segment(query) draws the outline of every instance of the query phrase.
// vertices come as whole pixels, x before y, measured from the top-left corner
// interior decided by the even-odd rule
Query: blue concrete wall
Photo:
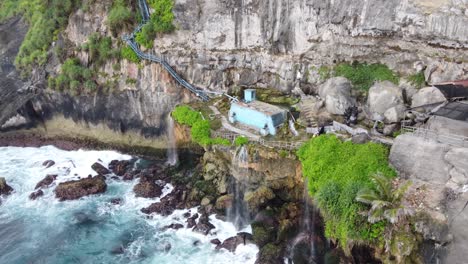
[[[284,115],[280,113],[272,117],[253,109],[245,107],[234,102],[231,106],[229,114],[229,121],[232,123],[238,122],[242,124],[247,125],[256,129],[264,135],[270,134],[272,135],[276,135],[276,127],[281,124],[285,121]],[[267,128],[264,130],[266,124]]]

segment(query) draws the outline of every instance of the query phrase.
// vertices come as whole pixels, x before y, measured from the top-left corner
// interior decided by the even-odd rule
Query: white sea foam
[[[130,156],[111,151],[63,151],[51,146],[38,148],[18,148],[14,147],[0,148],[0,176],[6,178],[7,183],[15,189],[14,193],[2,201],[0,208],[0,234],[0,263],[76,263],[76,259],[83,263],[156,263],[160,264],[171,263],[254,263],[258,249],[255,245],[240,245],[233,254],[225,250],[216,251],[210,240],[216,238],[223,240],[238,233],[233,224],[216,219],[214,215],[210,216],[210,221],[216,227],[207,237],[186,228],[176,230],[163,228],[173,223],[187,224],[183,214],[188,211],[195,213],[198,209],[178,210],[168,217],[156,215],[149,217],[139,211],[143,208],[161,199],[136,198],[132,190],[137,181],[128,182],[109,180],[106,194],[86,197],[74,201],[58,202],[53,192],[54,186],[44,189],[44,196],[34,201],[28,198],[37,183],[48,174],[59,174],[55,184],[96,174],[90,167],[95,162],[100,162],[106,167],[111,160],[131,159]],[[173,191],[173,186],[165,184],[161,198]],[[57,163],[48,169],[42,166],[43,161],[51,159]],[[109,202],[113,198],[122,198],[121,205],[114,205]]]

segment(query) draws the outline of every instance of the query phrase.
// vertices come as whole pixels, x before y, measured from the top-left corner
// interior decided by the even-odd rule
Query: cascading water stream
[[[178,157],[176,141],[175,136],[175,128],[174,121],[171,115],[169,115],[168,118],[167,125],[168,123],[167,135],[168,139],[167,158],[167,164],[171,165],[172,166],[176,165],[178,161]]]
[[[311,205],[311,200],[308,191],[308,181],[304,179],[303,206],[303,210],[304,210],[300,228],[297,235],[293,240],[289,249],[289,263],[293,263],[297,264],[302,263],[312,264],[319,263],[315,248],[315,223],[316,211]]]
[[[241,146],[237,151],[233,159],[233,164],[237,169],[236,174],[239,176],[238,179],[234,179],[231,185],[231,193],[233,197],[231,206],[227,210],[227,217],[228,221],[232,222],[238,230],[242,229],[247,226],[250,222],[250,214],[249,209],[247,204],[244,200],[244,193],[248,186],[247,187],[246,181],[239,180],[248,177],[248,169],[247,165],[249,160],[249,156],[247,148],[245,146]]]

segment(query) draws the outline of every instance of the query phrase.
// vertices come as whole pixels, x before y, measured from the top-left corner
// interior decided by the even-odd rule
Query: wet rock
[[[131,167],[131,162],[127,160],[122,160],[120,161],[116,160],[112,160],[109,165],[109,169],[115,174],[119,176],[124,176],[124,175]]]
[[[96,162],[97,163],[94,163],[91,167],[92,169],[100,175],[102,175],[102,176],[110,174],[111,172],[101,164]]]
[[[29,195],[29,199],[34,200],[35,200],[40,197],[44,195],[44,192],[41,190],[37,190],[39,191],[34,192]]]
[[[35,189],[43,188],[47,188],[56,180],[57,176],[58,175],[54,175],[51,174],[47,175],[46,176],[44,179],[37,183],[37,186],[36,184]]]
[[[132,181],[136,176],[139,172],[140,171],[129,171],[124,174],[122,179],[125,181]]]
[[[13,190],[13,188],[7,184],[5,179],[4,177],[0,177],[0,195],[10,195]]]
[[[47,160],[43,162],[42,165],[42,166],[46,166],[44,167],[49,168],[53,166],[54,164],[55,166],[55,161],[51,160]]]
[[[186,222],[187,222],[187,228],[193,228],[196,224],[196,220],[199,216],[198,213],[195,213],[194,215],[188,218]]]
[[[165,226],[165,229],[170,229],[168,228],[172,229],[177,230],[184,227],[182,224],[177,223],[173,223],[167,226]]]
[[[256,264],[267,264],[265,263],[272,264],[283,264],[284,262],[281,256],[282,256],[282,251],[281,247],[276,245],[272,243],[269,243],[262,247],[257,255],[257,259],[255,263]]]
[[[114,205],[119,205],[124,201],[120,198],[114,198],[110,200],[110,203]]]
[[[212,239],[211,241],[210,239],[210,243],[214,244],[215,245],[220,245],[221,243],[222,242],[218,239]]]
[[[207,215],[202,215],[199,220],[197,224],[194,226],[192,230],[195,232],[202,233],[200,234],[208,235],[208,234],[211,230],[215,228],[215,226],[209,222],[209,219]]]
[[[142,209],[141,211],[146,214],[156,213],[165,216],[172,214],[176,209],[183,209],[184,207],[185,194],[184,190],[180,187],[176,186],[172,192],[161,199],[161,201],[157,203],[154,203],[147,207]]]
[[[190,212],[187,212],[183,214],[184,219],[185,218],[189,218],[191,214]]]
[[[231,252],[235,252],[237,246],[242,244],[244,245],[253,243],[253,236],[250,234],[245,232],[241,232],[234,236],[229,238],[223,241],[224,242],[220,244],[215,248],[218,249],[218,250],[222,248],[226,249]]]
[[[134,186],[133,190],[136,196],[137,197],[152,198],[159,197],[162,193],[162,187],[155,183],[155,181],[151,178],[144,176],[146,177],[141,176],[143,177],[140,177],[140,182]]]
[[[105,182],[105,177],[101,176],[96,176],[94,177],[86,178],[84,179],[60,183],[55,190],[56,197],[62,201],[67,200],[72,200],[80,198],[85,196],[102,193],[106,192],[107,185]]]
[[[118,255],[123,254],[125,250],[123,246],[117,246],[111,250],[110,253],[113,255]]]
[[[202,243],[201,242],[200,240],[196,240],[193,242],[193,246],[198,246]]]

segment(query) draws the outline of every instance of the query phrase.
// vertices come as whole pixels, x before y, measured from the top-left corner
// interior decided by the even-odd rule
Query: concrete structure
[[[286,121],[287,115],[287,111],[277,106],[255,100],[256,97],[255,90],[251,89],[244,90],[244,102],[232,103],[229,113],[229,121],[232,123],[239,123],[257,130],[262,135],[276,135],[277,129],[280,126]]]

